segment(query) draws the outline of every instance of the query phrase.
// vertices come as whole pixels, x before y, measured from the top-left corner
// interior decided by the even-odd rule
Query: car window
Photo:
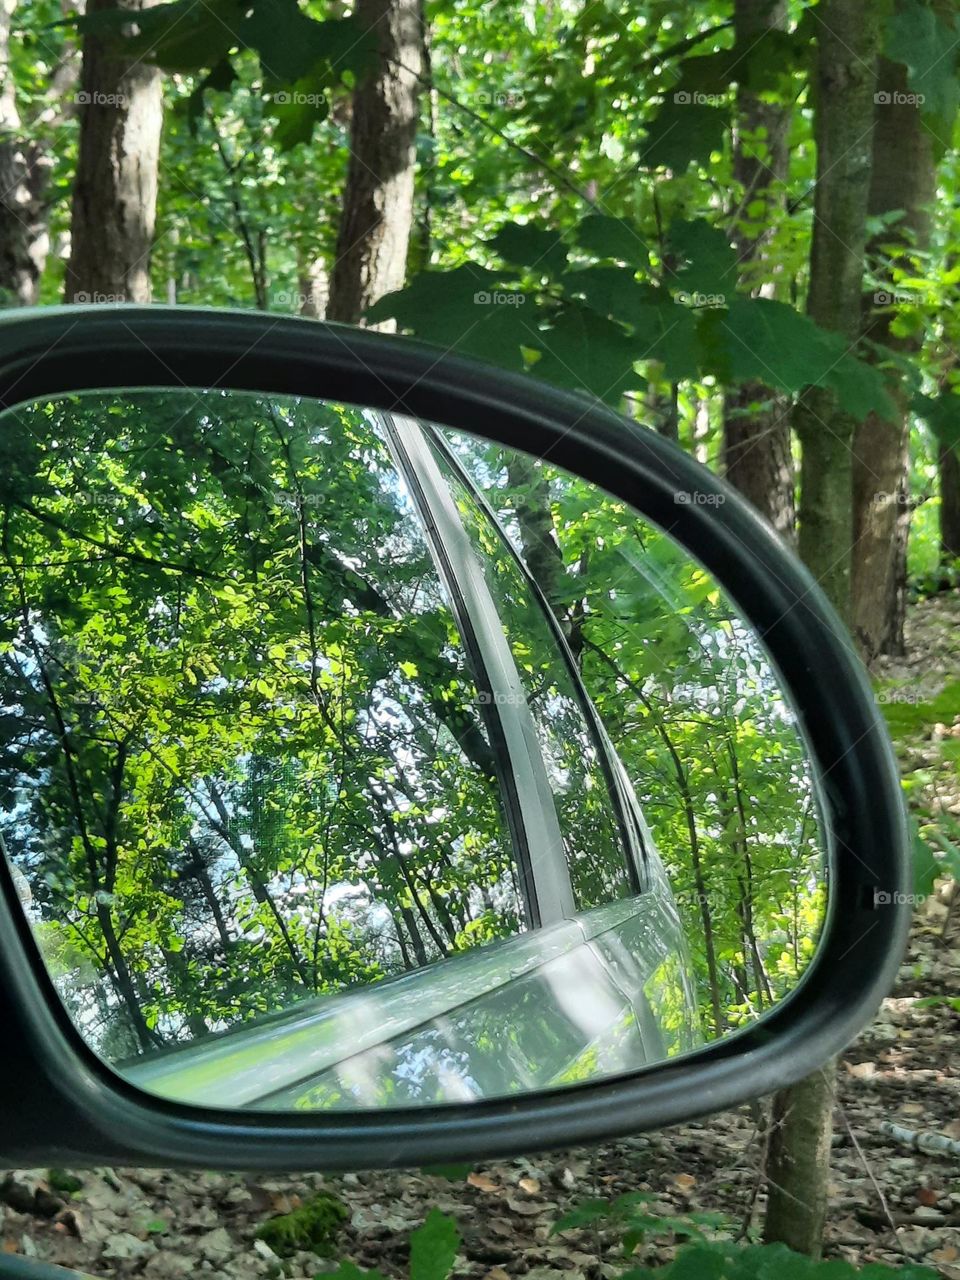
[[[438,464],[455,500],[492,594],[524,686],[526,702],[534,718],[562,833],[577,908],[583,910],[636,892],[636,879],[631,874],[631,855],[625,841],[604,764],[601,747],[588,720],[573,677],[545,610],[502,534],[466,485],[444,450],[437,453]],[[543,553],[554,555],[556,548],[546,545]],[[475,465],[483,465],[477,456],[473,457]]]

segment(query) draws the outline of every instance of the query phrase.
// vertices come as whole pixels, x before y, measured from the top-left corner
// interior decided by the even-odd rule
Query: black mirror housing
[[[637,1073],[520,1098],[380,1112],[269,1114],[188,1107],[147,1095],[114,1075],[80,1039],[52,986],[23,913],[14,876],[0,859],[0,1020],[6,1031],[6,1051],[0,1059],[0,1090],[8,1100],[0,1162],[8,1166],[101,1164],[329,1170],[445,1163],[618,1137],[726,1108],[799,1080],[842,1049],[869,1019],[894,980],[909,925],[910,862],[906,820],[892,748],[852,642],[812,578],[738,494],[672,443],[589,400],[397,337],[318,322],[263,314],[156,307],[74,307],[0,316],[0,408],[9,409],[28,400],[96,388],[195,387],[321,397],[444,424],[544,458],[603,488],[673,535],[723,586],[758,633],[799,714],[820,785],[829,854],[829,905],[818,951],[795,991],[762,1021],[716,1044]]]

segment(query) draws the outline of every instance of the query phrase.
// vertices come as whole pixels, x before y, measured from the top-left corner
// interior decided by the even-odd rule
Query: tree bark
[[[906,593],[906,553],[911,509],[909,486],[909,408],[905,396],[893,390],[899,416],[891,423],[872,414],[856,428],[853,459],[854,547],[851,590],[853,630],[864,659],[871,660],[880,654],[902,654]],[[888,264],[881,294],[868,293],[863,300],[863,331],[871,341],[904,353],[915,353],[921,345],[920,336],[898,337],[892,332],[895,268],[908,265],[911,248],[921,251],[929,244],[929,210],[935,196],[936,180],[932,138],[922,121],[919,108],[909,101],[906,66],[879,59],[878,94],[887,100],[876,103],[869,213],[876,216],[903,209],[904,217],[867,248],[880,269],[874,273],[882,281],[883,263]],[[890,243],[899,239],[903,247],[902,255],[890,254]]]
[[[79,102],[81,119],[78,162],[73,194],[70,259],[66,273],[65,302],[111,301],[150,302],[150,259],[155,223],[159,147],[162,119],[162,84],[159,70],[125,54],[102,37],[87,34],[84,38]],[[87,13],[115,7],[114,0],[88,0]],[[125,6],[134,15],[153,0],[126,0]]]
[[[879,41],[879,12],[871,0],[826,0],[816,8],[818,39],[816,78],[816,109],[817,175],[807,311],[820,326],[840,332],[852,347],[859,334],[871,163],[876,59]],[[795,421],[802,447],[799,553],[843,617],[850,616],[850,572],[853,529],[852,496],[852,455],[855,421],[839,411],[832,391],[810,387],[799,404]]]
[[[876,67],[879,45],[879,12],[871,0],[824,0],[817,8],[816,106],[817,180],[807,311],[820,326],[842,333],[851,346],[858,339],[870,184]],[[837,409],[835,398],[827,390],[810,388],[799,405],[796,423],[802,447],[799,553],[843,617],[850,617],[850,570],[853,527],[852,455],[855,422]],[[770,1188],[764,1237],[818,1257],[826,1207],[835,1076],[835,1062],[818,1073],[778,1093],[773,1100],[774,1132],[768,1149],[766,1171]]]
[[[299,296],[298,300],[300,314],[306,317],[320,319],[326,318],[329,296],[330,282],[325,262],[322,258],[316,258],[312,262],[302,263],[298,275]]]
[[[822,1250],[822,1237],[828,1199],[828,1186],[836,1064],[833,1060],[821,1070],[775,1095],[766,1165],[768,1196],[764,1232],[765,1243],[781,1242],[798,1252],[818,1258]]]
[[[787,540],[795,537],[795,479],[791,445],[791,430],[787,399],[759,381],[751,381],[727,392],[724,398],[724,456],[726,477]],[[747,234],[737,225],[746,205],[761,200],[768,206],[767,223],[771,226],[784,205],[789,162],[787,139],[790,117],[789,108],[766,101],[742,83],[737,92],[733,164],[735,177],[743,192],[733,227],[733,244],[741,264],[749,266],[770,261],[762,239]],[[734,0],[735,47],[748,52],[767,29],[783,29],[786,25],[786,0]],[[757,296],[776,297],[778,292],[774,264],[769,262],[771,277],[755,290]]]
[[[39,282],[49,249],[46,192],[53,158],[44,146],[23,136],[14,83],[9,61],[10,32],[16,0],[0,0],[0,305],[33,306],[38,300]]]
[[[960,556],[960,459],[956,448],[951,449],[941,446],[939,454],[940,502],[939,518],[940,530],[940,561],[947,562]]]
[[[423,47],[423,31],[419,0],[357,0],[355,15],[362,28],[377,32],[379,49],[376,67],[355,89],[352,113],[348,170],[327,311],[328,319],[353,324],[359,323],[365,311],[382,296],[403,286],[414,211],[415,141],[418,123]]]
[[[145,1050],[158,1045],[159,1039],[148,1027],[142,1011],[141,1002],[128,965],[117,937],[109,907],[100,904],[97,908],[97,917],[114,976],[115,988],[124,1005],[141,1048]]]

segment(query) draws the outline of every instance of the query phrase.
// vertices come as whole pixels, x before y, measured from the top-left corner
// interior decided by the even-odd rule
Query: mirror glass
[[[791,993],[814,952],[826,904],[826,850],[814,779],[797,718],[760,643],[717,582],[669,535],[602,490],[523,453],[397,415],[317,400],[198,389],[98,391],[33,402],[4,413],[0,440],[0,830],[5,857],[53,985],[84,1041],[116,1071],[149,1092],[197,1105],[289,1111],[459,1103],[577,1084],[646,1067],[738,1031]]]

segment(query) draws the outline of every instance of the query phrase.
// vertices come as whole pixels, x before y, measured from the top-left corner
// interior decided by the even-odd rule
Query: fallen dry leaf
[[[846,1063],[846,1069],[849,1075],[856,1078],[863,1079],[871,1078],[877,1074],[877,1064],[871,1061],[854,1064]]]
[[[472,1186],[481,1191],[489,1193],[499,1192],[502,1189],[499,1184],[488,1176],[481,1173],[471,1172],[467,1178],[467,1183]]]
[[[697,1181],[695,1176],[688,1174],[679,1174],[674,1176],[672,1180],[675,1186],[681,1190],[688,1190],[695,1186]]]
[[[541,1189],[541,1184],[537,1179],[530,1177],[524,1177],[519,1180],[518,1185],[521,1189],[529,1195],[538,1195]]]

